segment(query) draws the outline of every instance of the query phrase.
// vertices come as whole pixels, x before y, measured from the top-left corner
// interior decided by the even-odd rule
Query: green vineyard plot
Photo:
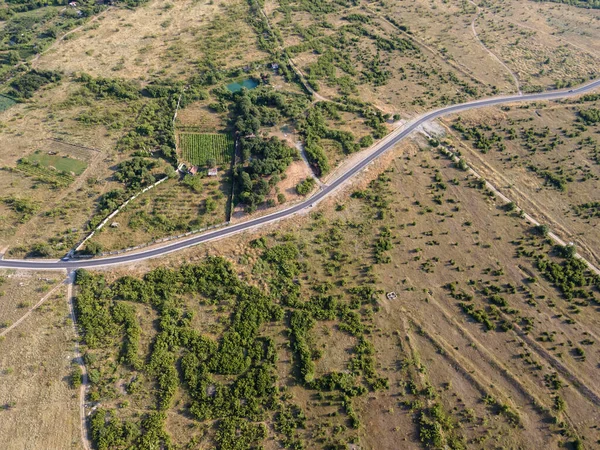
[[[217,165],[224,165],[230,163],[234,149],[234,142],[231,136],[227,134],[211,134],[189,133],[181,133],[179,136],[179,144],[182,154],[183,160],[193,165],[204,166],[208,164],[209,160],[213,159]]]

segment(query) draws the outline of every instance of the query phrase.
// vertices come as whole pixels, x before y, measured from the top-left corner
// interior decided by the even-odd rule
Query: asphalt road
[[[526,102],[556,100],[580,95],[600,87],[600,78],[592,82],[570,90],[553,91],[534,94],[507,96],[479,100],[438,109],[422,116],[404,128],[393,133],[376,145],[376,149],[349,170],[328,185],[323,186],[320,191],[305,201],[287,209],[278,212],[187,239],[137,253],[124,254],[120,256],[65,261],[59,260],[0,260],[0,267],[37,270],[47,270],[89,268],[131,263],[172,253],[195,245],[225,237],[291,216],[311,207],[328,196],[381,155],[407,137],[425,123],[443,116],[477,108],[519,102]]]

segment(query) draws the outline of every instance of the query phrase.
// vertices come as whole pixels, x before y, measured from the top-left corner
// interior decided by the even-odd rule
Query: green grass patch
[[[87,163],[83,161],[65,156],[55,155],[50,155],[39,150],[20,160],[17,165],[16,170],[26,175],[33,177],[40,182],[46,183],[58,188],[68,186],[75,180],[75,176],[79,175],[87,168]]]
[[[33,165],[39,165],[48,168],[53,167],[60,172],[72,173],[76,176],[81,175],[87,167],[87,163],[81,160],[59,155],[53,155],[46,153],[44,153],[39,150],[27,157],[23,159]]]
[[[6,96],[2,95],[0,95],[0,112],[6,111],[7,110],[15,104],[17,103],[16,101]]]
[[[193,165],[205,166],[212,158],[217,165],[222,165],[229,164],[231,160],[234,148],[234,142],[231,136],[227,134],[211,134],[189,133],[181,133],[179,136],[179,144],[181,149],[183,160]]]

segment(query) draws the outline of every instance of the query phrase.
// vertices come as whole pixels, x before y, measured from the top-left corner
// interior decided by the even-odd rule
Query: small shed
[[[218,174],[218,169],[216,168],[210,168],[208,171],[208,176],[217,176]]]
[[[192,175],[196,175],[198,172],[198,168],[197,166],[193,166],[189,169],[188,173]]]

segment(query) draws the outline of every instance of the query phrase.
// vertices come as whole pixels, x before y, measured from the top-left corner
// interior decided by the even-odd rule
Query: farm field
[[[81,175],[87,167],[86,162],[65,156],[61,156],[45,153],[38,149],[34,153],[18,161],[16,170],[31,177],[40,182],[56,188],[66,187],[74,181],[76,176]]]
[[[225,129],[227,125],[227,119],[224,114],[220,114],[213,111],[208,107],[209,101],[205,100],[192,103],[179,111],[176,120],[175,127],[179,132],[211,133]]]
[[[598,146],[599,116],[594,114],[600,108],[600,100],[591,101],[533,105],[529,108],[491,109],[449,118],[445,121],[450,138],[472,166],[502,192],[542,223],[546,223],[566,242],[573,242],[581,252],[597,264],[600,263],[600,234],[598,230],[598,217],[595,213],[599,201],[600,173]]]
[[[206,446],[222,445],[231,419],[241,431],[237,439],[267,444],[300,441],[308,448],[354,444],[367,448],[419,447],[423,439],[433,447],[467,448],[471,446],[548,447],[597,442],[595,396],[600,388],[595,380],[599,359],[594,329],[598,324],[596,286],[600,280],[587,274],[580,293],[570,300],[569,287],[546,274],[540,260],[566,268],[569,261],[557,255],[548,241],[516,214],[497,201],[470,176],[424,143],[405,145],[373,168],[368,177],[310,213],[271,227],[172,256],[170,264],[151,260],[135,271],[116,268],[107,278],[109,284],[123,275],[143,276],[151,267],[161,268],[141,281],[148,286],[171,279],[170,270],[199,270],[223,257],[232,265],[233,276],[273,296],[270,301],[285,311],[281,317],[308,317],[301,322],[269,318],[256,337],[273,345],[278,357],[261,362],[260,368],[270,367],[271,384],[278,393],[273,410],[258,396],[261,421],[277,421],[281,411],[294,410],[291,428],[267,428],[252,434],[258,418],[224,419],[222,410],[192,408],[190,417],[184,404],[215,408],[210,401],[198,396],[188,382],[178,384],[172,394],[159,397],[168,418],[159,424],[180,446],[192,441]],[[178,303],[193,330],[205,339],[218,343],[215,354],[218,361],[227,350],[220,339],[229,339],[232,325],[228,320],[244,303],[225,296],[221,301],[187,290]],[[147,305],[134,303],[142,338],[135,355],[159,360],[147,345],[156,332],[151,325],[159,312]],[[93,389],[106,407],[127,402],[133,408],[150,408],[155,402],[144,389],[108,400],[102,393],[109,378],[104,378]],[[229,399],[240,391],[228,390],[231,382],[241,385],[245,371],[208,366],[209,381]],[[100,362],[115,359],[120,347],[120,340],[90,348]],[[140,370],[120,364],[117,377],[124,380],[140,378]],[[127,407],[116,410],[120,420],[138,423]],[[346,372],[345,384],[323,384]],[[198,418],[199,411],[212,411],[210,418]],[[200,435],[192,432],[197,426],[205,431]],[[136,284],[127,284],[131,296]],[[187,280],[185,271],[177,280]]]
[[[234,149],[234,142],[231,136],[227,134],[211,134],[189,133],[179,133],[178,138],[183,160],[193,165],[202,166],[206,166],[208,162],[213,161],[219,166],[224,166],[230,163]]]

